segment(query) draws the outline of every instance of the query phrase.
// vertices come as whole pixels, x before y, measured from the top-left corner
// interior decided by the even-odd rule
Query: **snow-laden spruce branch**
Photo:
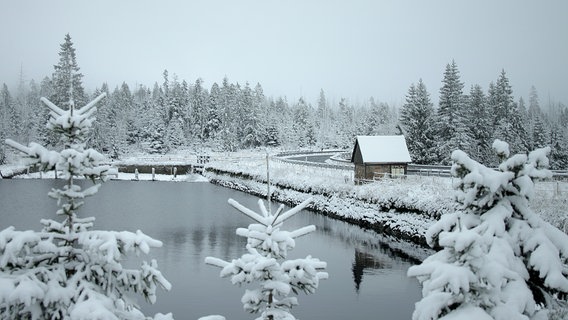
[[[452,174],[458,178],[455,183],[456,195],[459,210],[445,215],[426,232],[427,240],[430,245],[442,249],[419,264],[408,269],[408,275],[415,277],[422,283],[423,299],[417,303],[413,320],[450,319],[494,319],[499,320],[522,319],[545,319],[552,318],[556,306],[561,305],[566,308],[566,297],[568,293],[568,236],[543,220],[530,209],[529,200],[534,194],[534,180],[548,178],[552,175],[547,169],[549,148],[538,149],[527,154],[509,155],[509,145],[497,139],[492,146],[502,161],[497,170],[488,168],[473,160],[460,150],[452,152]]]
[[[218,258],[208,257],[204,260],[207,264],[221,268],[220,277],[230,277],[233,284],[243,285],[258,282],[260,287],[251,290],[247,289],[241,300],[245,310],[251,313],[261,313],[260,319],[282,319],[291,320],[296,318],[290,313],[291,308],[298,304],[296,297],[289,297],[291,293],[297,294],[301,292],[308,294],[314,293],[318,286],[320,280],[328,278],[328,274],[322,270],[328,267],[326,263],[309,255],[305,258],[285,261],[288,251],[295,247],[295,239],[313,232],[316,228],[312,224],[292,231],[285,231],[280,229],[285,221],[301,211],[310,203],[311,199],[305,201],[296,207],[284,212],[284,208],[282,204],[275,213],[271,213],[260,199],[259,202],[260,214],[229,198],[229,204],[257,223],[251,224],[246,228],[237,228],[237,235],[247,238],[246,253],[230,262]]]
[[[139,230],[135,232],[93,230],[95,217],[81,218],[77,216],[78,209],[83,205],[82,200],[95,194],[110,173],[116,172],[115,168],[100,164],[105,158],[94,149],[86,149],[85,142],[92,124],[97,102],[104,98],[106,94],[102,94],[82,108],[76,109],[71,97],[68,110],[63,110],[45,98],[40,99],[51,111],[48,127],[60,134],[63,150],[54,152],[34,142],[24,146],[12,140],[6,140],[7,145],[22,153],[28,165],[38,167],[42,170],[56,170],[67,183],[61,188],[51,190],[49,196],[56,199],[61,208],[55,213],[64,217],[62,222],[42,218],[43,229],[39,232],[31,231],[17,231],[13,226],[0,231],[0,317],[4,319],[22,318],[43,319],[147,319],[133,299],[132,294],[140,294],[151,303],[155,303],[157,287],[170,291],[171,285],[158,269],[157,261],[145,262],[137,269],[124,268],[121,263],[129,253],[148,254],[151,248],[161,247],[163,243],[146,235]],[[80,177],[89,178],[95,184],[84,189],[74,181]],[[156,314],[155,319],[172,319],[171,315]]]

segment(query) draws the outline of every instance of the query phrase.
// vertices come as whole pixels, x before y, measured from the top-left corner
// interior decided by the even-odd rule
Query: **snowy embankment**
[[[318,212],[402,239],[425,245],[425,233],[429,226],[443,214],[454,210],[455,206],[452,178],[411,176],[401,179],[387,179],[364,185],[354,185],[352,181],[352,171],[320,168],[280,162],[275,157],[270,163],[271,194],[273,199],[292,205],[296,205],[311,196],[314,202],[308,207]],[[266,159],[261,155],[233,160],[210,162],[205,169],[204,175],[213,183],[265,197],[267,193],[266,176]],[[566,232],[568,205],[566,198],[566,185],[558,185],[554,182],[543,182],[536,185],[536,195],[530,205],[546,220]]]
[[[346,170],[326,169],[271,161],[270,165],[271,195],[273,199],[292,205],[296,205],[311,196],[313,201],[309,208],[329,216],[353,223],[420,244],[425,244],[425,232],[438,216],[453,208],[454,204],[451,195],[448,191],[450,180],[442,178],[427,178],[412,177],[394,180],[387,179],[371,184],[354,186],[351,179],[352,172]],[[214,162],[207,165],[204,175],[213,183],[247,192],[259,196],[266,196],[267,191],[266,178],[266,161],[260,157],[235,162],[227,161]]]

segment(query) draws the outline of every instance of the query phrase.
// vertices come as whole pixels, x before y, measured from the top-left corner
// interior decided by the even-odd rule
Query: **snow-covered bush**
[[[29,165],[34,165],[43,170],[55,170],[66,183],[61,189],[53,189],[48,195],[55,199],[61,207],[56,213],[64,218],[62,222],[46,219],[41,220],[43,228],[40,232],[30,231],[16,231],[13,226],[0,231],[0,319],[147,319],[132,299],[131,293],[141,294],[150,302],[155,302],[157,286],[169,290],[171,286],[158,270],[156,261],[144,262],[139,269],[127,269],[120,264],[128,252],[148,253],[151,247],[160,247],[162,243],[142,233],[92,230],[95,217],[79,218],[77,212],[83,204],[83,199],[96,193],[101,185],[97,180],[104,181],[113,168],[99,164],[104,157],[94,149],[85,149],[85,143],[96,109],[94,105],[106,95],[102,94],[83,108],[76,109],[71,98],[69,110],[62,110],[45,98],[41,100],[51,109],[51,117],[47,126],[62,137],[63,151],[51,151],[36,143],[31,143],[27,147],[11,140],[6,140],[7,144],[23,153]],[[85,189],[75,183],[75,179],[85,176],[95,184]],[[171,319],[171,314],[166,315],[158,314],[155,319]]]
[[[314,293],[318,286],[319,280],[328,278],[327,272],[320,271],[326,268],[326,263],[310,256],[302,259],[286,260],[288,251],[295,247],[295,238],[305,235],[315,230],[315,226],[311,225],[292,231],[285,231],[280,229],[284,221],[298,213],[312,200],[309,199],[284,213],[282,204],[274,215],[266,208],[263,202],[259,199],[259,206],[262,214],[257,213],[230,199],[229,203],[239,211],[257,222],[245,228],[237,228],[237,235],[247,238],[246,253],[239,258],[228,262],[217,258],[207,257],[205,261],[208,264],[222,268],[220,277],[231,277],[231,283],[240,285],[258,282],[260,287],[250,290],[246,290],[241,300],[245,310],[251,313],[262,313],[258,320],[292,320],[296,318],[289,312],[291,308],[298,304],[296,297],[288,297],[292,292],[297,295],[300,291],[309,294]]]
[[[423,286],[423,299],[417,303],[413,320],[434,319],[547,319],[547,308],[552,308],[559,303],[563,304],[568,290],[568,236],[535,215],[528,205],[534,191],[534,180],[552,176],[547,169],[549,148],[535,150],[527,155],[519,154],[510,157],[507,143],[496,140],[493,147],[502,160],[498,171],[486,167],[473,160],[462,151],[454,151],[452,155],[453,164],[452,174],[459,179],[455,182],[456,199],[461,209],[445,215],[427,231],[428,244],[441,250],[427,258],[421,265],[411,267],[408,271],[409,276],[417,277]]]

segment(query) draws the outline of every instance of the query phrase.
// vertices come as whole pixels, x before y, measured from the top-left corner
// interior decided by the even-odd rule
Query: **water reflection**
[[[219,279],[219,269],[204,265],[205,256],[213,256],[226,260],[234,259],[245,253],[245,239],[236,235],[235,228],[247,226],[251,221],[226,204],[229,197],[250,208],[257,209],[257,198],[245,194],[204,183],[111,182],[106,184],[96,196],[96,200],[87,199],[82,216],[96,216],[95,229],[141,231],[163,242],[164,246],[151,252],[151,257],[158,260],[160,270],[173,285],[171,292],[159,292],[156,305],[141,304],[148,315],[160,312],[173,312],[177,319],[195,319],[208,314],[222,314],[231,320],[248,319],[255,317],[243,312],[240,299],[246,287],[231,286],[229,279]],[[421,297],[417,281],[406,277],[406,269],[427,253],[423,249],[343,222],[331,220],[321,215],[305,212],[290,219],[285,226],[287,230],[311,224],[317,225],[316,233],[297,239],[297,248],[290,252],[290,258],[304,257],[308,254],[327,262],[330,279],[323,281],[314,295],[298,297],[300,304],[292,313],[300,319],[356,319],[379,318],[393,320],[410,318],[414,303]],[[0,180],[0,201],[3,207],[0,216],[0,227],[14,225],[19,229],[39,229],[39,218],[55,217],[55,202],[44,195],[50,188],[52,181]]]
[[[372,254],[355,249],[355,255],[352,267],[353,275],[353,279],[355,283],[355,289],[358,294],[362,282],[365,269],[373,269],[377,270],[384,269],[390,269],[390,265],[389,260],[384,257],[376,257]]]

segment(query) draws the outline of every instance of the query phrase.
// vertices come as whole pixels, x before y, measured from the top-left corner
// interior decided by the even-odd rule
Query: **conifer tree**
[[[293,106],[293,115],[292,126],[293,134],[295,138],[294,140],[295,144],[299,147],[305,147],[314,145],[316,140],[312,117],[312,108],[305,102],[303,98],[299,98],[298,102]]]
[[[421,265],[410,267],[407,275],[415,277],[422,283],[423,299],[417,303],[413,320],[450,319],[492,319],[499,320],[522,319],[547,319],[546,310],[539,310],[537,304],[543,304],[552,309],[568,292],[568,273],[565,266],[568,256],[568,236],[543,220],[530,209],[529,200],[534,194],[534,180],[551,177],[551,172],[547,170],[549,148],[538,149],[528,154],[519,154],[509,157],[509,145],[497,139],[492,145],[501,160],[498,171],[486,167],[473,160],[460,150],[452,152],[452,175],[458,179],[455,185],[458,207],[456,211],[445,215],[427,231],[426,237],[429,245],[440,250],[423,261]]]
[[[287,106],[285,102],[281,97],[275,101],[271,100],[268,106],[265,117],[267,125],[266,131],[265,144],[268,146],[277,146],[285,142],[283,133],[284,127],[288,121],[289,114]]]
[[[401,109],[400,120],[403,130],[413,162],[421,164],[433,163],[437,160],[435,155],[433,155],[434,150],[434,131],[433,124],[434,112],[433,105],[430,100],[426,87],[421,78],[417,85],[412,84],[409,89],[405,103]]]
[[[27,134],[23,141],[26,143],[33,141],[41,141],[40,132],[40,127],[45,125],[44,118],[42,112],[38,112],[41,106],[40,97],[40,88],[34,80],[29,81],[29,90],[27,91],[26,98],[21,102],[26,104],[25,113],[21,116],[27,123]]]
[[[338,147],[343,148],[349,148],[352,144],[357,134],[354,132],[355,114],[354,106],[350,103],[345,98],[341,98],[339,105],[339,109],[337,114],[336,125],[336,131],[337,139],[336,143]]]
[[[329,147],[331,144],[332,127],[331,126],[332,116],[332,112],[327,100],[325,93],[323,89],[321,89],[318,101],[316,115],[315,123],[315,127],[317,131],[317,142],[319,146],[324,147]]]
[[[311,199],[305,201],[299,205],[285,212],[282,204],[274,214],[264,206],[263,201],[259,200],[260,213],[255,212],[233,200],[229,198],[229,204],[256,222],[245,228],[237,228],[237,235],[247,238],[246,253],[230,262],[212,257],[206,257],[205,263],[221,268],[220,277],[230,277],[233,284],[244,285],[258,283],[259,287],[251,290],[247,289],[241,300],[245,310],[251,313],[261,313],[260,317],[255,320],[293,320],[297,319],[290,313],[291,308],[298,304],[296,297],[289,297],[292,293],[297,294],[301,292],[308,294],[314,293],[318,286],[320,280],[328,278],[328,273],[321,271],[328,267],[326,263],[310,256],[302,259],[285,260],[289,251],[295,247],[295,239],[315,231],[315,226],[311,225],[292,231],[281,230],[284,221],[297,214],[308,205]]]
[[[210,140],[214,140],[217,135],[221,125],[220,113],[221,113],[221,101],[222,97],[221,94],[221,90],[218,84],[214,83],[211,88],[207,103],[207,121],[205,125],[204,135],[206,139]]]
[[[0,91],[0,138],[4,141],[8,134],[9,126],[9,108],[8,104],[12,102],[11,101],[8,89],[5,83]],[[6,155],[5,149],[3,143],[0,147],[0,164],[4,164]]]
[[[230,83],[227,77],[224,77],[221,89],[221,98],[220,131],[219,139],[222,139],[221,143],[224,149],[230,151],[234,151],[238,148],[239,142],[239,138],[237,130],[237,125],[239,122],[237,114],[238,98],[238,93],[240,89],[238,86]]]
[[[207,94],[206,90],[202,87],[203,80],[199,78],[195,82],[191,90],[190,98],[191,112],[190,117],[191,129],[193,133],[193,136],[203,141],[205,140],[206,126],[206,112]]]
[[[384,103],[379,103],[375,102],[374,98],[370,98],[369,102],[370,106],[363,118],[364,120],[365,135],[391,135],[395,134],[395,126],[396,124],[394,119],[397,119],[390,112],[388,104]]]
[[[276,147],[274,146],[279,146],[281,142],[279,136],[278,127],[273,123],[275,122],[270,122],[272,123],[269,123],[266,129],[264,140],[264,144],[267,146]],[[274,108],[275,102],[271,100],[270,105],[270,106],[272,106],[267,109],[270,110]]]
[[[489,96],[489,102],[494,114],[494,138],[510,142],[514,148],[513,152],[526,152],[529,148],[528,143],[529,141],[526,129],[522,121],[522,114],[518,105],[514,101],[512,88],[507,77],[506,73],[503,69],[495,85],[490,85]]]
[[[567,170],[568,168],[568,108],[560,105],[560,111],[558,116],[553,121],[550,128],[550,139],[548,144],[551,148],[551,168],[557,170]]]
[[[21,129],[20,127],[18,110],[16,109],[16,105],[11,93],[10,92],[5,82],[0,90],[0,116],[4,125],[4,134],[8,137],[13,138],[17,137],[18,133]]]
[[[53,93],[50,99],[55,105],[60,106],[67,110],[70,106],[69,104],[71,100],[77,105],[84,105],[86,101],[86,97],[82,83],[82,79],[83,75],[79,72],[80,69],[77,62],[75,49],[70,35],[66,34],[63,42],[60,46],[59,59],[58,65],[54,65],[54,72],[52,76],[53,86]]]
[[[544,119],[545,118],[540,106],[538,95],[536,88],[532,85],[529,96],[528,121],[528,130],[531,146],[533,148],[540,148],[545,146],[549,144],[548,134],[547,130],[547,126]]]
[[[245,148],[252,148],[260,146],[262,143],[262,138],[264,129],[264,125],[261,121],[260,116],[264,101],[264,95],[262,87],[258,83],[253,92],[249,103],[242,105],[243,123],[242,122],[243,146]],[[246,87],[244,92],[248,92],[248,82]]]
[[[45,119],[49,119],[49,109],[44,107],[40,100],[37,105],[38,109],[37,108],[36,112],[39,118],[38,123],[40,124],[38,127],[38,135],[42,144],[47,146],[55,144],[58,140],[58,136],[45,125]],[[55,92],[51,78],[46,76],[43,79],[40,84],[40,88],[39,97],[53,97]]]
[[[436,137],[437,147],[437,152],[441,157],[441,162],[446,164],[450,162],[450,156],[453,151],[459,149],[464,150],[469,152],[469,144],[471,140],[467,126],[467,118],[463,93],[463,84],[460,79],[459,71],[456,64],[453,60],[451,64],[447,64],[446,69],[444,74],[443,85],[440,91],[439,107],[437,113],[437,133]]]
[[[100,150],[104,153],[109,151],[112,139],[111,137],[114,133],[115,127],[111,124],[114,120],[112,114],[113,111],[110,105],[110,99],[106,98],[98,103],[97,112],[97,121],[94,122],[91,131],[90,146],[96,150]],[[103,83],[100,88],[95,89],[94,96],[96,97],[104,93],[106,97],[111,97],[107,83]]]
[[[473,158],[482,163],[489,165],[493,160],[491,148],[492,128],[492,115],[488,107],[487,100],[483,91],[479,85],[473,85],[471,88],[468,103],[468,108],[469,112],[468,119],[468,125],[470,134],[473,140],[470,152]]]
[[[95,217],[82,218],[77,215],[84,198],[94,195],[101,185],[97,180],[105,181],[112,169],[108,166],[100,164],[104,157],[95,150],[86,148],[86,142],[96,109],[95,104],[105,97],[104,93],[80,109],[76,108],[72,96],[66,105],[68,110],[63,110],[45,98],[41,98],[51,111],[48,127],[60,135],[63,151],[50,151],[37,143],[30,143],[28,147],[8,139],[6,143],[24,154],[29,165],[37,166],[42,170],[56,170],[67,183],[61,188],[52,190],[49,194],[61,207],[56,213],[64,218],[62,222],[49,219],[42,219],[42,232],[26,231],[16,231],[13,226],[0,231],[0,286],[10,295],[3,295],[0,299],[0,316],[5,319],[147,319],[136,304],[132,302],[130,295],[139,292],[151,303],[155,303],[157,286],[169,290],[171,286],[158,270],[156,261],[145,262],[137,269],[126,268],[120,264],[129,252],[147,254],[152,247],[160,247],[162,243],[142,233],[93,230]],[[76,181],[80,178],[91,179],[94,184],[84,190]],[[154,319],[171,319],[171,314],[165,316],[158,313]]]

